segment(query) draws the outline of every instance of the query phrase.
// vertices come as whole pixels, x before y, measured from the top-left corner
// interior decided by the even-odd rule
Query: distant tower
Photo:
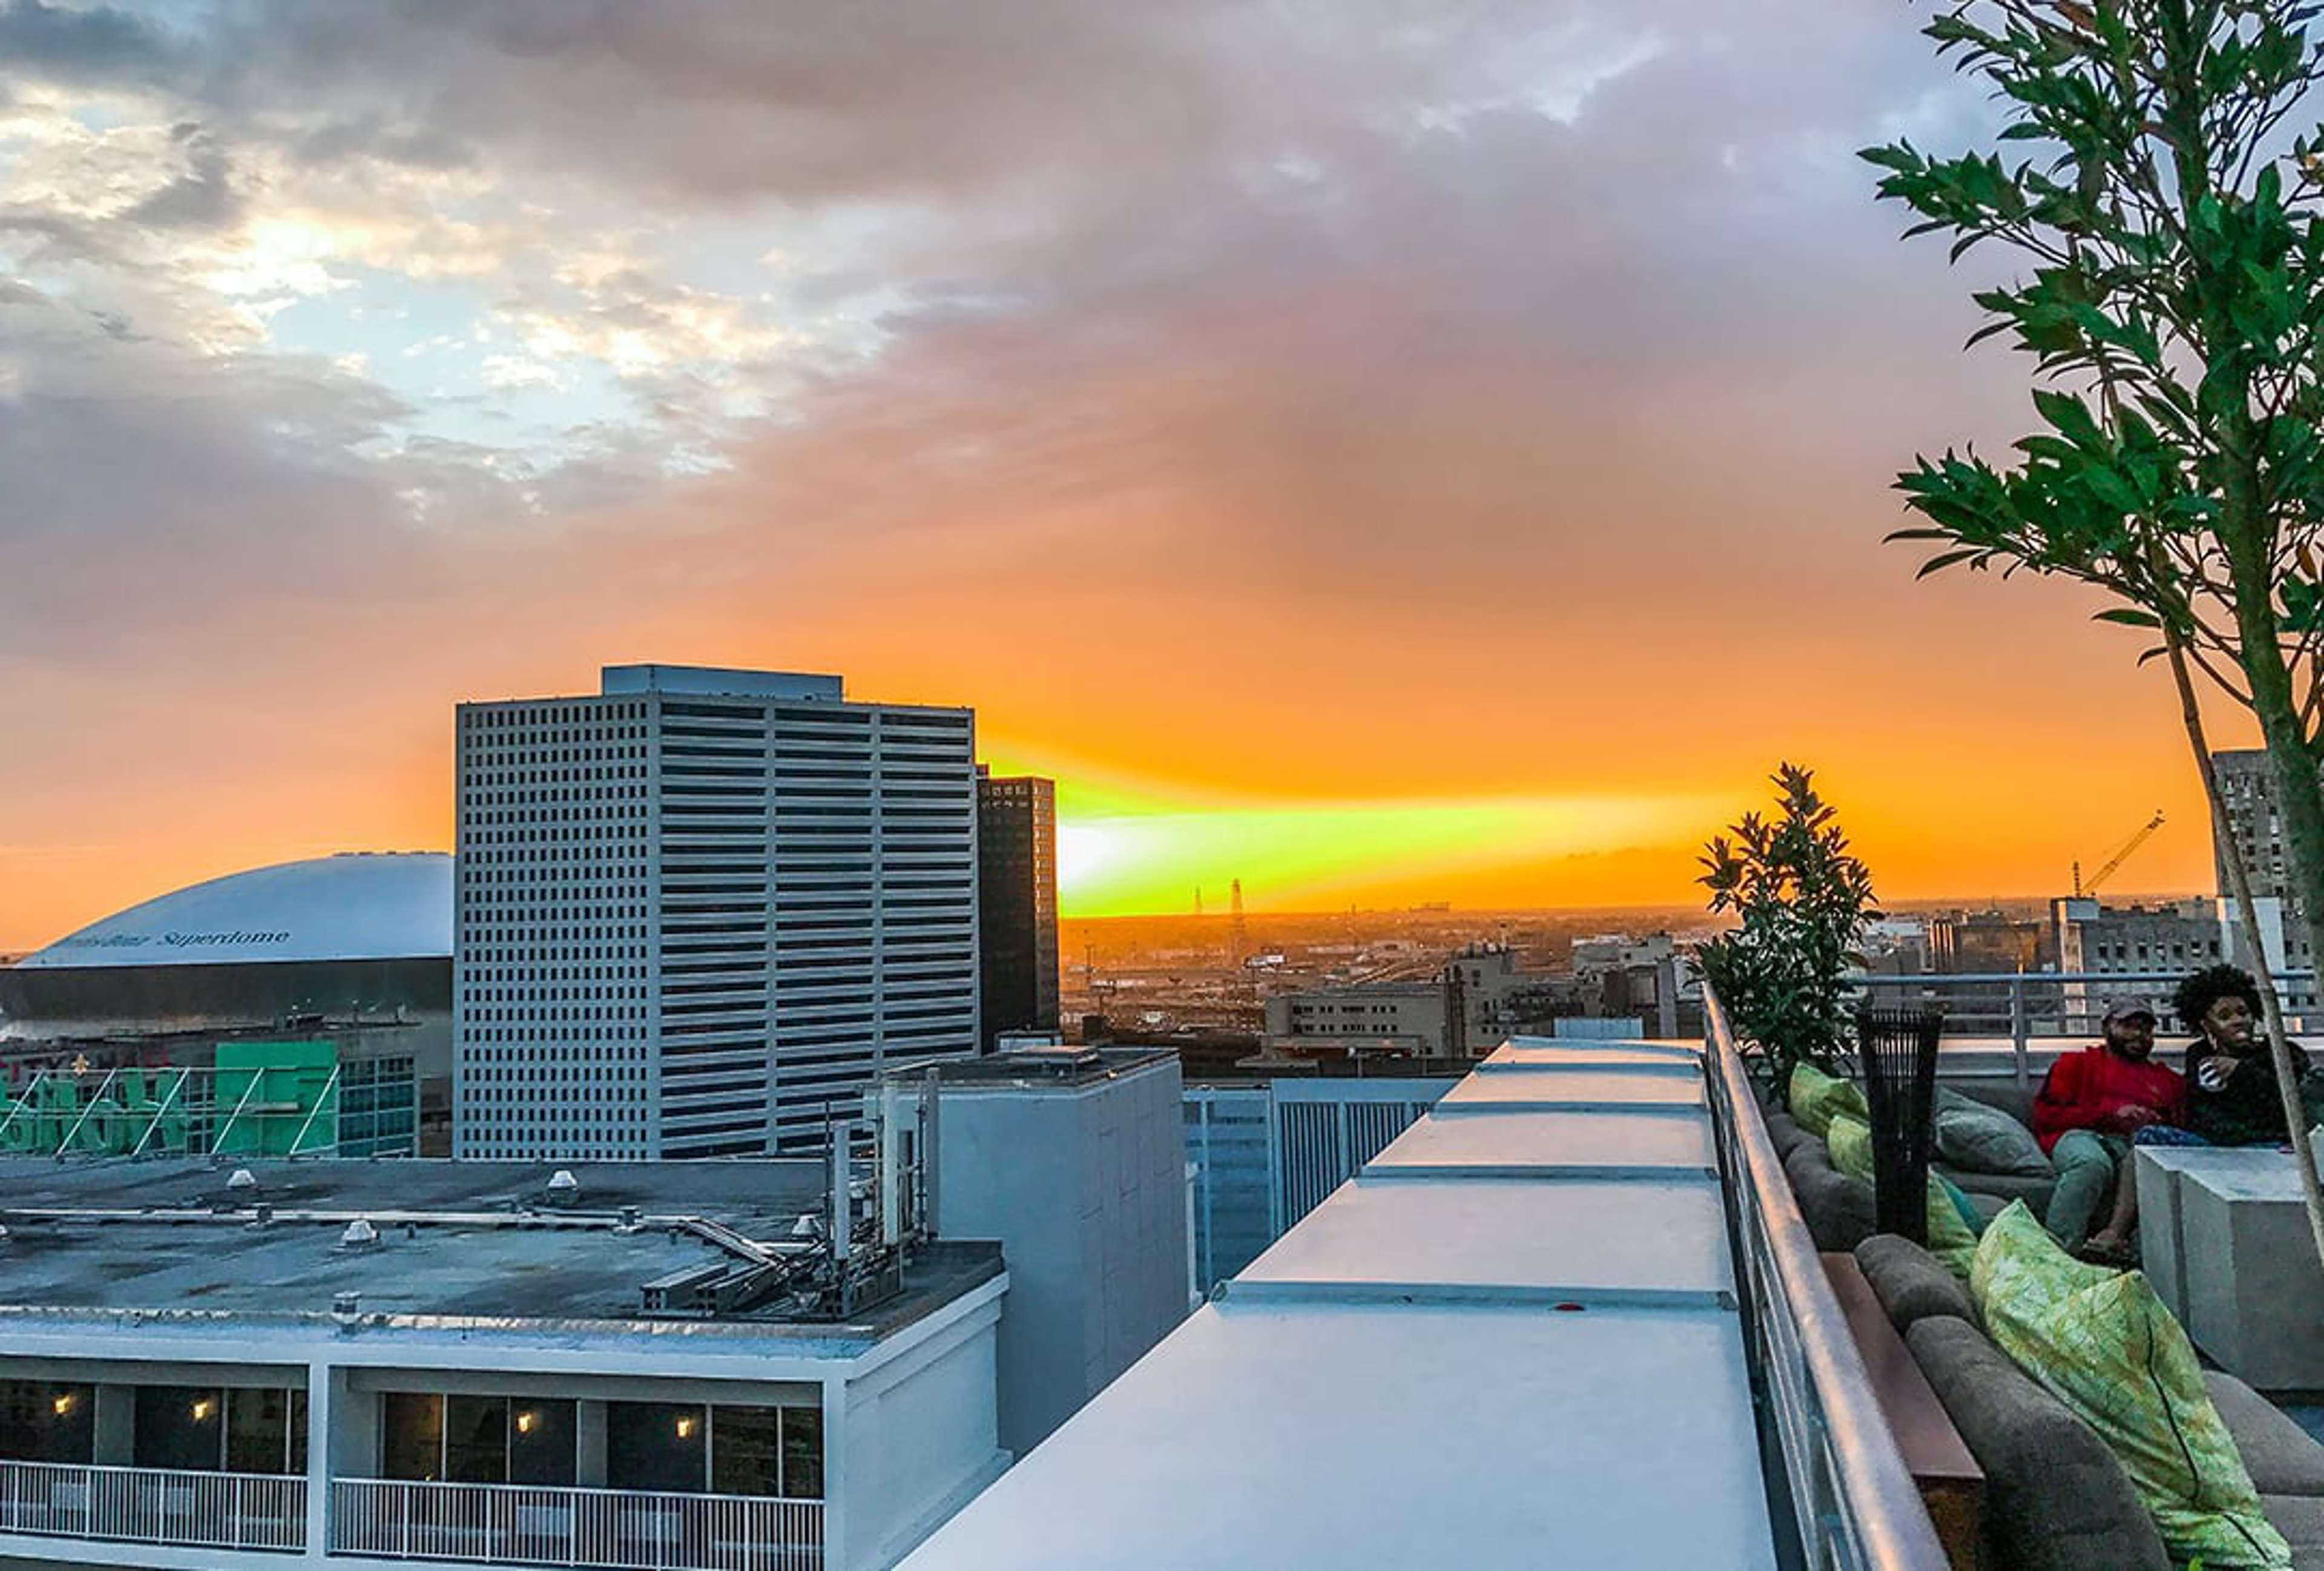
[[[1248,954],[1248,933],[1245,919],[1241,885],[1239,877],[1231,882],[1231,918],[1230,944],[1231,963],[1240,966]]]
[[[1194,896],[1194,914],[1199,919],[1204,913],[1202,892],[1200,886],[1196,886]]]

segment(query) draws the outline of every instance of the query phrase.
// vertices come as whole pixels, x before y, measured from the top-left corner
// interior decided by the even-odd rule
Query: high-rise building
[[[981,943],[981,1050],[991,1053],[1001,1032],[1016,1030],[1055,1032],[1059,1023],[1058,954],[1054,781],[1039,777],[991,777],[980,767],[978,783],[978,855]]]
[[[456,1151],[466,1157],[673,1158],[798,1151],[821,1145],[827,1108],[854,1097],[885,1065],[974,1052],[977,1015],[976,791],[971,711],[848,702],[838,677],[646,665],[606,668],[599,695],[462,705],[457,717],[458,871],[455,988]]]
[[[2216,751],[2211,756],[2231,833],[2249,877],[2264,952],[2271,969],[2310,969],[2314,964],[2306,918],[2293,891],[2271,766],[2264,750]],[[2215,827],[2214,845],[2218,897],[2238,961],[2247,963],[2227,867],[2227,846],[2219,843]]]

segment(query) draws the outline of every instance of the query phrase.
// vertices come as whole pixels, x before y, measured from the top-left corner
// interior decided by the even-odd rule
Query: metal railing
[[[1720,1003],[1707,986],[1704,994],[1710,1085],[1716,1133],[1745,1294],[1745,1320],[1762,1400],[1779,1457],[1808,1571],[1947,1571],[1949,1561],[1886,1420],[1765,1125],[1757,1100]]]
[[[824,1502],[748,1496],[650,1492],[560,1487],[341,1479],[332,1482],[330,1548],[337,1553],[519,1566],[668,1568],[671,1571],[822,1571]]]
[[[0,1461],[0,1533],[245,1550],[300,1552],[306,1545],[307,1480],[299,1475],[268,1475]]]
[[[2097,1039],[2108,1001],[2127,993],[2148,1000],[2158,1012],[2158,1035],[2167,1037],[2179,1022],[2170,1018],[2171,994],[2193,965],[2174,968],[2125,972],[2038,972],[1857,975],[1847,980],[1855,997],[1879,1004],[1936,1003],[1945,1006],[1947,1038],[1983,1037],[2009,1041],[2018,1084],[2030,1084],[2029,1049],[2035,1041]],[[2297,1035],[2324,1022],[2324,1003],[2319,1001],[2313,970],[2282,973],[2275,979],[2288,1029]]]

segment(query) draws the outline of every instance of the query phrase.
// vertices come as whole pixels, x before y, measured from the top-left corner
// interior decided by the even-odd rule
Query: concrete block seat
[[[1987,1571],[2166,1571],[2170,1559],[2120,1465],[2091,1429],[2004,1354],[1977,1327],[1957,1280],[1917,1245],[1892,1235],[1875,1235],[1856,1250],[1858,1266],[1987,1479],[1985,1514]],[[2233,1375],[2212,1372],[2205,1382],[2259,1492],[2266,1515],[2292,1546],[2294,1571],[2324,1571],[2324,1446]]]

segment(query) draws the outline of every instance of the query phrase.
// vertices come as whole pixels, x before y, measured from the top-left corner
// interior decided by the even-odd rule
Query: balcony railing
[[[515,1566],[666,1568],[669,1571],[822,1571],[824,1502],[731,1495],[647,1492],[576,1488],[341,1479],[332,1483],[331,1548],[334,1552],[420,1560],[439,1559]]]
[[[303,1477],[0,1461],[0,1533],[245,1550],[297,1552],[305,1548],[307,1483]]]
[[[1946,1571],[1947,1558],[1878,1401],[1774,1148],[1728,1021],[1711,989],[1705,987],[1707,1071],[1745,1298],[1745,1321],[1772,1439],[1768,1462],[1781,1472],[1803,1566],[1809,1571]]]
[[[2197,963],[2190,961],[2175,968],[2115,972],[1867,975],[1849,977],[1849,987],[1863,1001],[1886,1006],[1920,1001],[1944,1005],[1946,1037],[2006,1040],[2011,1046],[2015,1076],[2021,1086],[2031,1083],[2030,1045],[2037,1040],[2095,1040],[2108,1001],[2122,995],[2144,997],[2167,1017],[2172,990]],[[2275,977],[2288,1030],[2296,1034],[2315,1030],[2324,1020],[2315,972],[2295,969]],[[2163,1020],[2157,1035],[2167,1036],[2175,1021]]]

